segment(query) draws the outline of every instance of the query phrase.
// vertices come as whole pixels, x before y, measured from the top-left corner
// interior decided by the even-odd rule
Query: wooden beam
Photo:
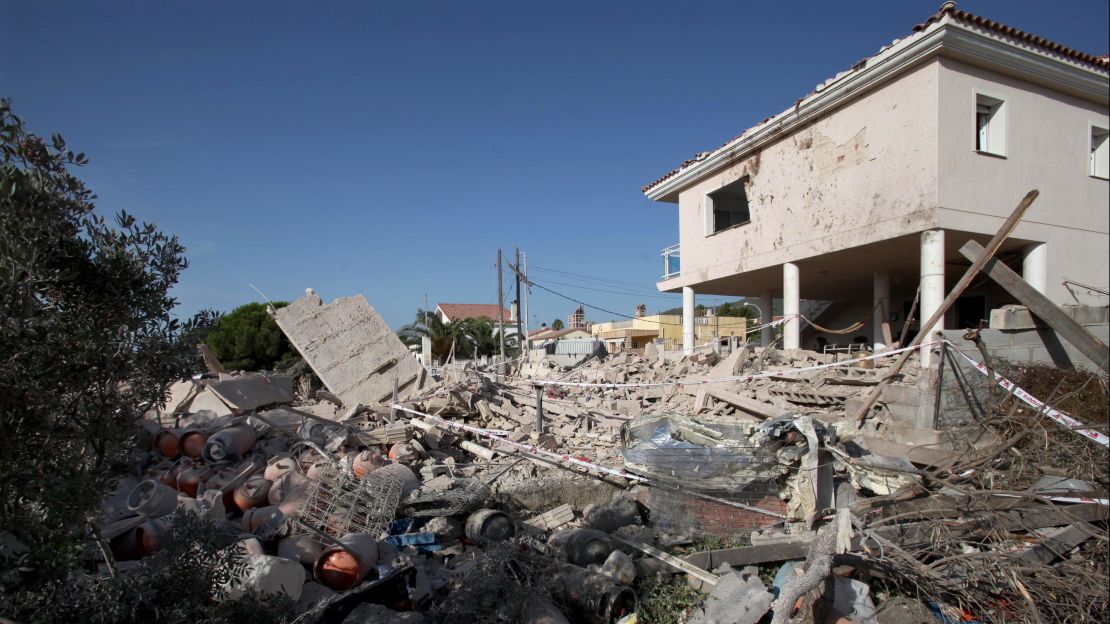
[[[772,405],[766,404],[723,389],[710,386],[705,386],[705,394],[710,397],[727,403],[747,413],[762,419],[772,419],[783,413]]]
[[[1043,506],[987,513],[963,522],[948,524],[948,539],[960,539],[975,534],[987,535],[999,531],[1027,531],[1032,529],[1106,520],[1107,508],[1095,503],[1052,507]],[[682,557],[684,561],[701,569],[714,569],[722,564],[740,566],[805,558],[815,536],[811,533],[799,535],[794,539],[781,542],[693,553]],[[873,531],[878,535],[906,549],[926,547],[935,539],[936,523],[932,520],[877,528]],[[869,537],[857,535],[853,540],[852,551],[858,551],[865,546],[879,551],[882,547]],[[1057,553],[1073,540],[1078,539],[1078,532],[1069,532],[1065,538],[1047,546]],[[1040,558],[1048,554],[1038,551],[1035,557]]]
[[[983,272],[1015,298],[1062,337],[1077,348],[1080,352],[1105,371],[1110,367],[1110,349],[1085,327],[1063,312],[1061,308],[1031,286],[1023,278],[997,259],[989,259],[984,263]],[[985,256],[985,251],[976,241],[969,241],[960,249],[960,253],[970,260],[977,262]]]
[[[1098,529],[1088,523],[1081,523],[1066,528],[1060,533],[1041,542],[1029,550],[1021,554],[1019,558],[1024,565],[1047,564],[1058,558],[1061,558],[1088,539],[1098,534]]]
[[[1039,191],[1034,189],[1027,193],[988,244],[984,258],[972,264],[929,319],[920,324],[922,329],[908,346],[919,346],[926,337],[925,329],[933,327],[969,286],[988,259],[992,258],[1020,221],[1024,214],[1039,195]],[[882,382],[875,387],[858,409],[855,418],[857,428],[861,428],[868,413],[880,397],[883,387],[899,374],[906,363],[915,351],[911,349],[902,354]]]

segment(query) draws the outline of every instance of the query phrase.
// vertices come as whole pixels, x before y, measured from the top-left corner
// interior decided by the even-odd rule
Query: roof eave
[[[1106,105],[1108,73],[1015,44],[1000,37],[944,17],[914,35],[901,41],[889,50],[870,59],[865,67],[854,71],[801,100],[795,107],[753,128],[731,143],[644,191],[645,196],[654,201],[677,203],[679,193],[709,175],[754,153],[769,143],[793,132],[883,83],[942,53],[961,59],[982,62],[1030,77],[1044,84],[1052,84],[1072,93]]]

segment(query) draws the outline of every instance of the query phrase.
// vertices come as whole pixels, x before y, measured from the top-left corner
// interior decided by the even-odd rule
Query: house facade
[[[698,155],[643,189],[649,199],[677,205],[679,244],[663,251],[664,271],[658,290],[683,293],[683,347],[691,351],[696,340],[694,308],[697,293],[758,298],[766,311],[776,297],[784,300],[783,348],[813,347],[823,342],[864,340],[880,350],[896,342],[912,307],[918,319],[930,317],[969,263],[957,250],[969,239],[987,243],[1028,190],[1039,189],[1040,195],[998,255],[1053,301],[1106,305],[1096,292],[1072,288],[1077,283],[1105,290],[1110,279],[1107,144],[1110,61],[971,15],[948,3],[910,34],[824,83],[787,110],[750,129],[719,148]],[[989,317],[989,310],[1014,301],[987,282],[976,283],[933,330],[974,325]],[[801,318],[801,299],[830,301],[819,319]],[[824,333],[819,328],[851,327],[862,320],[866,325],[851,335]]]
[[[655,342],[665,350],[672,350],[682,346],[683,334],[683,317],[678,315],[655,314],[638,316],[632,319],[592,324],[591,329],[593,336],[605,342],[607,350],[611,353],[629,349],[643,349],[648,343]],[[718,340],[734,337],[741,343],[746,339],[747,319],[743,317],[718,316],[710,313],[696,316],[694,324],[694,346],[702,346]]]
[[[446,323],[475,318],[487,319],[493,323],[495,334],[498,330],[498,322],[499,306],[495,304],[443,303],[438,303],[435,310],[435,314],[441,322]],[[510,308],[500,308],[501,319],[504,324],[506,337],[517,335],[517,323],[516,308],[515,304]]]

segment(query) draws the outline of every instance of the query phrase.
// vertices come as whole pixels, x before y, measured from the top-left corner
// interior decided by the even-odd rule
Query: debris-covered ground
[[[211,551],[232,561],[225,578],[211,580],[214,605],[247,605],[296,622],[725,622],[1104,621],[1107,617],[1107,447],[1064,429],[1012,394],[965,376],[968,419],[940,430],[913,429],[898,421],[899,397],[917,392],[921,371],[910,365],[891,378],[891,357],[833,362],[813,352],[743,347],[729,354],[624,353],[590,360],[568,370],[549,367],[542,358],[498,366],[456,368],[442,381],[427,376],[385,342],[395,338],[361,297],[325,305],[312,294],[279,312],[278,320],[326,387],[318,388],[313,375],[228,374],[209,356],[210,373],[176,383],[166,404],[143,415],[147,436],[135,453],[135,473],[108,499],[97,529],[106,546],[96,575],[139,575],[180,530],[196,530],[199,521],[219,544]],[[1106,427],[1107,389],[1103,378],[1040,367],[1005,371],[1017,384],[1096,429]],[[861,423],[854,415],[862,394],[893,387]]]

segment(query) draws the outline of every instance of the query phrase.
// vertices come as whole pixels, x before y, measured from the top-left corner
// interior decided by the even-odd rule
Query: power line
[[[584,302],[546,287],[538,283],[531,279],[526,280],[529,285],[535,286],[545,291],[583,306],[620,317],[629,319],[636,320],[636,317],[610,310]],[[674,323],[670,323],[663,321],[652,321],[641,318],[639,320],[650,323],[655,323],[661,325],[668,325],[678,327],[683,327],[683,324]]]
[[[546,280],[546,283],[557,284],[574,288],[610,293],[620,295],[625,295],[631,297],[648,297],[664,299],[670,301],[674,301],[673,297],[658,293],[651,294],[643,293],[637,293],[611,290],[576,284],[562,282],[551,280]]]
[[[569,276],[588,279],[600,282],[608,282],[612,284],[639,287],[647,286],[641,282],[634,282],[609,278],[594,276],[545,267],[539,266],[533,266],[531,269],[561,274]]]
[[[602,285],[613,285],[617,287],[624,287],[645,288],[643,284],[593,276],[542,267],[531,267],[531,270],[538,270],[557,273],[600,283]],[[577,284],[549,280],[545,283],[553,283],[578,288],[623,295],[653,297],[670,299],[671,296],[678,296],[678,293],[661,293],[657,291],[644,290],[636,292],[632,292],[627,289],[619,291],[588,287]],[[701,297],[714,300],[727,301],[735,299],[742,299],[742,297],[731,297],[727,295],[701,295]]]

